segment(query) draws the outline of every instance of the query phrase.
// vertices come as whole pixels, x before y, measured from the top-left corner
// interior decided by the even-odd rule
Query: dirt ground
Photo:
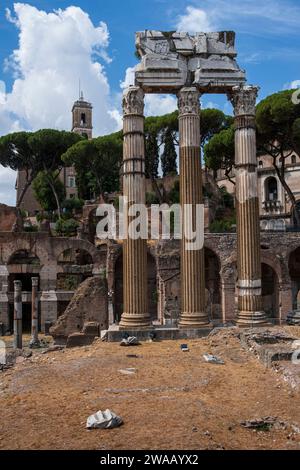
[[[0,374],[0,449],[95,449],[99,450],[138,449],[300,449],[300,434],[292,432],[290,426],[300,426],[300,391],[294,390],[272,369],[266,369],[250,352],[243,350],[238,339],[233,331],[225,330],[211,337],[188,341],[190,352],[180,351],[180,341],[170,341],[147,343],[134,347],[120,347],[118,343],[95,342],[92,346],[44,354],[38,353]],[[123,418],[124,425],[114,430],[87,430],[85,426],[88,415],[109,408]],[[241,427],[242,420],[272,416],[288,424],[286,428],[261,431]],[[215,365],[204,362],[202,355],[207,352],[218,355],[225,361],[225,365]],[[135,367],[135,374],[125,376],[118,370]],[[135,353],[136,359],[126,356]]]

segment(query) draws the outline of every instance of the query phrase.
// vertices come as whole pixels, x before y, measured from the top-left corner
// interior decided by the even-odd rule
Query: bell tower
[[[92,139],[92,128],[93,130],[92,121],[92,108],[93,110],[92,104],[86,101],[83,96],[83,92],[81,90],[79,99],[74,104],[72,110],[72,131],[86,137],[88,139]]]

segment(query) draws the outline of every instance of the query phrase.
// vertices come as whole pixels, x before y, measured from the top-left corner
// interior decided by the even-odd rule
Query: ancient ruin
[[[145,202],[143,143],[143,105],[144,93],[174,93],[178,95],[180,156],[180,184],[181,204],[184,212],[185,204],[191,204],[195,207],[202,202],[202,188],[199,123],[200,115],[200,93],[226,93],[234,106],[236,133],[236,147],[237,189],[236,193],[237,211],[237,234],[238,284],[239,294],[237,321],[245,326],[264,324],[267,316],[262,312],[261,289],[260,234],[257,183],[257,171],[255,126],[254,119],[257,88],[246,85],[245,73],[238,66],[236,61],[235,36],[234,32],[202,33],[192,36],[186,33],[167,33],[156,31],[144,31],[136,34],[136,46],[141,62],[135,69],[135,86],[125,90],[123,103],[124,119],[124,169],[123,184],[124,194],[128,196],[129,204]],[[145,302],[146,296],[145,262],[146,244],[141,241],[134,243],[128,239],[124,244],[124,311],[120,325],[122,327],[129,326],[127,318],[131,318],[130,326],[134,328],[142,328],[149,325],[149,316]],[[209,321],[205,311],[205,279],[203,250],[186,251],[184,238],[181,247],[181,308],[180,327],[198,328],[207,325]],[[128,307],[128,298],[132,304]],[[126,312],[129,307],[131,313]]]
[[[97,202],[86,202],[82,211],[82,222],[77,231],[77,237],[59,237],[50,235],[49,228],[41,224],[39,233],[13,232],[12,226],[16,217],[14,210],[5,206],[1,211],[2,231],[0,235],[1,258],[0,263],[0,316],[1,334],[15,331],[15,342],[20,344],[18,320],[22,308],[22,330],[31,333],[32,346],[38,345],[37,331],[50,332],[65,342],[70,335],[84,335],[86,331],[102,331],[112,327],[109,339],[119,338],[115,330],[143,332],[146,336],[153,327],[179,331],[181,335],[189,334],[200,335],[217,325],[261,326],[268,322],[281,324],[287,321],[291,324],[299,323],[299,278],[299,238],[297,233],[281,232],[260,232],[261,197],[258,193],[256,139],[254,116],[258,87],[246,85],[246,74],[236,63],[235,36],[234,32],[202,33],[195,34],[146,31],[136,33],[136,46],[140,61],[135,70],[135,84],[124,91],[123,102],[124,124],[123,129],[124,145],[122,175],[123,195],[127,197],[129,206],[134,203],[145,203],[148,182],[145,175],[144,130],[144,98],[146,93],[171,93],[177,95],[179,112],[180,190],[181,205],[190,204],[195,208],[197,204],[207,203],[202,195],[202,187],[209,182],[209,176],[202,172],[200,154],[200,98],[205,93],[225,93],[233,106],[235,123],[235,166],[237,225],[237,233],[217,234],[206,232],[203,249],[192,251],[185,250],[185,240],[133,240],[96,242],[95,235]],[[82,96],[73,106],[73,131],[92,136],[92,107]],[[99,293],[95,285],[102,285],[106,276],[107,285]],[[72,183],[68,193],[70,197],[77,192]],[[68,175],[75,180],[74,168],[68,168]],[[89,304],[96,311],[91,315],[86,313]],[[171,185],[174,180],[166,178],[164,184]]]

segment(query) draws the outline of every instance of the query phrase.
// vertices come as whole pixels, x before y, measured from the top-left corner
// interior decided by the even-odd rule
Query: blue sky
[[[202,31],[213,30],[234,30],[237,34],[236,44],[239,65],[247,71],[248,82],[261,86],[260,98],[279,90],[290,87],[292,83],[300,85],[300,0],[227,0],[128,0],[124,1],[110,0],[61,1],[51,0],[35,0],[19,3],[7,0],[0,0],[0,80],[0,135],[19,129],[36,129],[41,127],[70,128],[71,123],[70,108],[78,93],[78,81],[80,77],[85,95],[94,105],[95,134],[99,135],[117,129],[120,125],[121,82],[128,83],[130,68],[136,64],[134,53],[134,32],[143,29]],[[173,110],[176,105],[175,98],[167,97],[148,97],[146,108],[147,114],[159,114]],[[6,170],[0,169],[0,202],[13,203],[14,197],[12,186],[14,175]],[[217,106],[229,113],[231,108],[223,97],[205,95],[202,99],[203,106]],[[7,96],[1,95],[5,83]]]

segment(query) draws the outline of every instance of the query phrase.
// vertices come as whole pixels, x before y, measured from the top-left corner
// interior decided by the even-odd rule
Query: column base
[[[182,312],[180,318],[179,322],[178,324],[179,328],[206,328],[212,326],[210,323],[208,316],[204,313],[198,313]]]
[[[235,321],[236,325],[240,327],[258,327],[270,325],[268,318],[265,312],[262,311],[260,312],[238,311],[237,318]]]
[[[300,310],[294,310],[288,314],[286,322],[288,323],[286,324],[298,326],[300,325]]]
[[[39,349],[41,346],[40,340],[36,339],[31,339],[29,345],[30,348],[33,349]]]
[[[133,329],[148,329],[152,326],[150,316],[148,313],[142,314],[135,314],[123,313],[119,325],[119,329],[123,330],[128,329],[132,330]]]

